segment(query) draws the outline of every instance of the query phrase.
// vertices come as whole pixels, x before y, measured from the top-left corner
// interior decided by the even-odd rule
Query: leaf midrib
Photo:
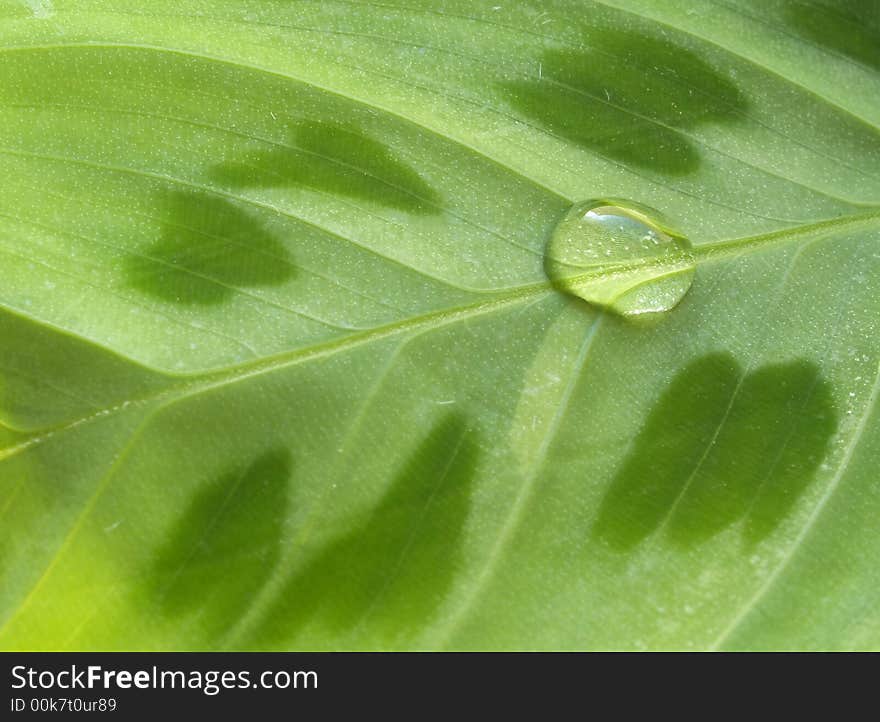
[[[88,414],[53,427],[30,430],[33,435],[12,446],[0,450],[0,461],[41,443],[58,434],[130,408],[155,403],[159,406],[178,402],[196,395],[279,370],[419,329],[433,330],[467,319],[507,307],[543,294],[556,292],[551,281],[545,281],[495,292],[484,292],[485,300],[452,309],[442,309],[358,332],[309,347],[296,349],[221,369],[208,370],[183,376],[162,372],[170,379],[179,379],[178,383],[171,383],[159,392],[141,397],[119,401],[112,406],[94,410]],[[880,211],[866,214],[830,219],[765,234],[698,245],[692,251],[697,265],[759,251],[770,246],[793,242],[823,230],[838,230],[880,223]],[[624,267],[631,270],[655,267],[662,270],[664,264],[649,260]],[[65,329],[24,316],[30,321],[67,334]],[[601,277],[601,273],[593,271],[574,280]],[[148,369],[128,357],[120,356],[134,365]],[[619,263],[613,267],[612,273],[623,272]],[[115,352],[91,341],[96,347]],[[831,236],[813,240],[828,240]]]

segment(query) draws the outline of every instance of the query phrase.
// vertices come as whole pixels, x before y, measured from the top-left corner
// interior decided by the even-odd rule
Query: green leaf
[[[880,490],[876,463],[880,455],[880,7],[874,2],[579,0],[236,1],[0,0],[0,646],[4,649],[859,649],[880,647]],[[633,319],[616,316],[563,293],[545,276],[544,246],[573,203],[608,197],[655,209],[692,244],[694,284],[674,310]]]

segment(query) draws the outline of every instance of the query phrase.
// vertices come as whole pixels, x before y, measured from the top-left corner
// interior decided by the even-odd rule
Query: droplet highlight
[[[695,271],[695,263],[688,240],[669,227],[657,211],[630,201],[596,199],[574,204],[556,227],[547,244],[544,263],[546,273],[558,289],[595,305],[625,316],[661,313],[671,310],[679,303],[691,287]]]

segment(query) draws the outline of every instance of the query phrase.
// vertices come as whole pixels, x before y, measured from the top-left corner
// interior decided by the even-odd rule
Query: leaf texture
[[[880,7],[874,2],[571,0],[232,1],[0,0],[0,648],[15,649],[865,649],[880,645],[880,484],[880,343]],[[677,309],[649,322],[620,319],[558,292],[544,274],[544,245],[571,203],[593,198],[624,198],[656,208],[694,244],[695,284]]]

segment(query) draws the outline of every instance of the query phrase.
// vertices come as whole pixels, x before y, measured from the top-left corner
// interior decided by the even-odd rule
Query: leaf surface
[[[0,0],[0,647],[7,649],[863,649],[880,645],[880,484],[880,343],[880,11],[876,3],[610,1],[329,1]],[[694,245],[695,283],[678,308],[648,322],[611,316],[555,289],[544,273],[544,246],[572,202],[619,197],[655,208]]]

